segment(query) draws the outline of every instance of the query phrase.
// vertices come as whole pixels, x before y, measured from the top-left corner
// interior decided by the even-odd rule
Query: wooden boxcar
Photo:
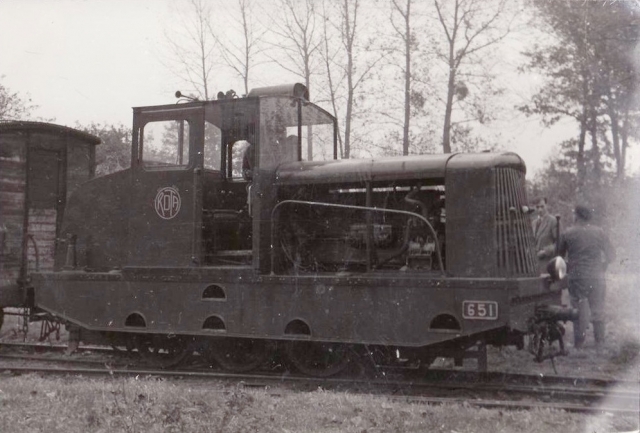
[[[1,236],[0,257],[0,308],[25,306],[27,286],[32,272],[41,271],[45,272],[54,270],[54,255],[59,239],[59,227],[63,218],[67,197],[83,183],[95,176],[95,146],[101,141],[97,137],[68,127],[48,123],[24,121],[0,121],[0,232]]]

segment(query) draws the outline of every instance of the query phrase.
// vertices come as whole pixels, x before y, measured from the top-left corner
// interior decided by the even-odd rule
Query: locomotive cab
[[[275,195],[271,193],[277,166],[282,163],[301,161],[304,143],[307,159],[336,158],[335,121],[327,112],[308,102],[306,88],[299,85],[254,90],[246,97],[160,106],[134,108],[134,119],[130,196],[132,209],[129,215],[125,266],[248,266],[266,271],[268,263],[269,221]]]

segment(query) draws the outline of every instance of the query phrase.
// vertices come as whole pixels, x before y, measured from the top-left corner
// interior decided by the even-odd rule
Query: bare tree
[[[360,80],[354,80],[354,48],[357,32],[359,1],[354,1],[352,11],[349,7],[349,0],[342,0],[341,15],[341,27],[340,29],[341,41],[346,52],[347,60],[344,71],[347,82],[347,97],[344,134],[345,138],[344,145],[344,158],[350,158],[350,144],[355,90]]]
[[[261,62],[260,56],[264,49],[262,41],[265,32],[254,17],[254,0],[219,1],[215,3],[207,0],[189,0],[189,8],[177,10],[176,16],[182,21],[179,26],[172,27],[180,29],[166,35],[172,57],[168,67],[174,70],[177,76],[189,83],[199,99],[210,99],[214,97],[211,80],[215,66],[228,68],[242,80],[244,92],[248,94],[251,69]]]
[[[429,122],[425,121],[413,127],[415,119],[426,115],[429,111],[425,95],[431,86],[429,73],[432,63],[432,51],[431,44],[421,44],[418,35],[423,34],[430,31],[429,21],[425,21],[427,4],[413,0],[389,0],[391,33],[389,43],[384,47],[390,54],[386,63],[395,71],[402,88],[401,92],[389,91],[388,80],[383,80],[386,93],[390,93],[385,97],[397,99],[394,94],[402,94],[402,109],[390,110],[382,115],[391,120],[394,124],[402,129],[402,155],[408,155],[411,149],[415,150],[430,147],[430,137],[434,135],[425,132],[428,127]]]
[[[316,0],[278,0],[274,9],[278,11],[278,17],[268,14],[270,25],[270,33],[274,40],[268,44],[273,48],[266,53],[267,57],[281,68],[301,78],[307,88],[311,91],[311,75],[318,73],[321,66],[320,51],[322,42],[320,30],[316,27]],[[313,160],[313,147],[310,133],[307,133],[307,160]]]
[[[495,45],[506,37],[510,30],[508,23],[504,25],[501,20],[505,13],[506,0],[495,0],[491,3],[484,0],[434,0],[434,4],[437,14],[437,18],[446,38],[446,50],[438,53],[438,57],[445,63],[448,69],[447,92],[446,96],[442,144],[444,153],[451,153],[452,114],[456,100],[461,101],[469,95],[469,84],[459,79],[464,64],[477,64],[481,62],[478,53]],[[482,121],[483,112],[477,112],[477,120]]]
[[[324,35],[323,59],[326,70],[329,96],[336,117],[338,117],[338,111],[339,99],[344,100],[344,128],[340,143],[340,153],[342,158],[349,158],[352,150],[352,130],[355,117],[356,101],[365,82],[376,65],[384,58],[384,54],[372,48],[376,33],[362,35],[360,29],[360,21],[362,12],[360,0],[335,0],[330,2],[330,6],[323,9]],[[333,48],[329,41],[333,39],[333,35],[339,39],[339,47]]]
[[[321,46],[320,32],[315,25],[317,16],[315,8],[316,0],[276,0],[274,9],[278,11],[278,17],[268,14],[270,26],[269,33],[276,39],[268,44],[274,48],[266,55],[273,62],[283,69],[301,78],[304,82],[307,88],[310,88],[312,74],[317,73],[320,65],[319,53]]]
[[[323,0],[323,10],[322,14],[323,30],[323,43],[322,58],[325,70],[327,83],[328,98],[330,102],[334,116],[338,118],[338,87],[341,79],[337,79],[332,71],[333,70],[332,65],[334,63],[337,56],[337,51],[330,48],[329,42],[330,34],[328,14],[326,2]],[[340,158],[344,158],[344,143],[340,129],[340,125],[338,122],[338,141],[340,154]]]
[[[403,70],[404,92],[404,111],[403,134],[402,143],[403,155],[409,155],[409,136],[411,116],[411,97],[412,73],[411,69],[412,61],[412,55],[416,42],[411,26],[411,12],[412,0],[405,0],[404,7],[399,0],[391,0],[392,10],[401,17],[401,25],[397,25],[394,21],[394,14],[391,15],[391,23],[395,32],[404,43],[403,52],[405,62]]]
[[[250,73],[253,67],[265,62],[259,58],[265,49],[263,41],[266,30],[262,29],[254,15],[254,0],[235,0],[235,9],[231,10],[227,7],[226,14],[221,14],[225,19],[225,24],[219,27],[210,22],[209,27],[210,34],[218,43],[221,49],[221,56],[227,66],[242,79],[245,95],[249,92]],[[222,27],[225,31],[221,32]]]
[[[165,35],[172,56],[169,68],[175,71],[177,76],[188,82],[199,99],[207,100],[211,97],[210,86],[211,73],[215,65],[217,39],[209,34],[210,28],[211,5],[205,0],[189,0],[190,9],[185,13],[176,13],[181,22],[181,26],[173,26],[180,31]]]

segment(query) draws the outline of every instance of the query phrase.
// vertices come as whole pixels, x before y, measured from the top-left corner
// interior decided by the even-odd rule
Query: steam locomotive
[[[407,363],[429,365],[438,356],[451,356],[458,364],[468,357],[476,357],[481,368],[486,366],[486,344],[523,346],[523,338],[538,308],[559,303],[560,292],[553,283],[554,275],[540,275],[533,249],[533,238],[526,207],[524,161],[513,153],[444,154],[364,159],[338,159],[336,118],[312,102],[303,84],[256,88],[244,97],[220,93],[215,101],[183,100],[178,104],[133,108],[131,168],[83,182],[72,190],[58,211],[51,268],[23,274],[19,285],[25,304],[70,325],[72,340],[131,348],[170,366],[196,350],[230,371],[247,371],[261,366],[279,352],[297,369],[309,375],[326,376],[341,372],[355,357],[378,365]]]

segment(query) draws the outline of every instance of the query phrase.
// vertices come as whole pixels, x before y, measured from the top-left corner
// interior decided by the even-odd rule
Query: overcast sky
[[[38,108],[34,115],[65,125],[73,126],[78,122],[85,124],[92,122],[131,124],[131,107],[175,102],[173,95],[181,84],[164,64],[168,55],[164,35],[174,21],[176,8],[180,8],[180,0],[0,0],[0,74],[3,84],[24,97],[29,95]],[[545,131],[536,120],[529,119],[517,124],[497,124],[491,126],[503,129],[505,141],[511,142],[509,150],[517,151],[525,160],[530,172],[537,171],[556,144],[576,132],[574,125],[553,131]],[[274,82],[259,85],[281,84]],[[635,167],[639,161],[631,161]]]
[[[132,1],[116,0],[105,1],[1,0],[0,5],[0,75],[4,75],[2,82],[12,90],[24,95],[28,93],[39,108],[36,114],[64,124],[95,121],[131,123],[131,106],[166,103],[172,93],[170,77],[157,54],[165,23],[169,18],[170,2],[139,0]]]

